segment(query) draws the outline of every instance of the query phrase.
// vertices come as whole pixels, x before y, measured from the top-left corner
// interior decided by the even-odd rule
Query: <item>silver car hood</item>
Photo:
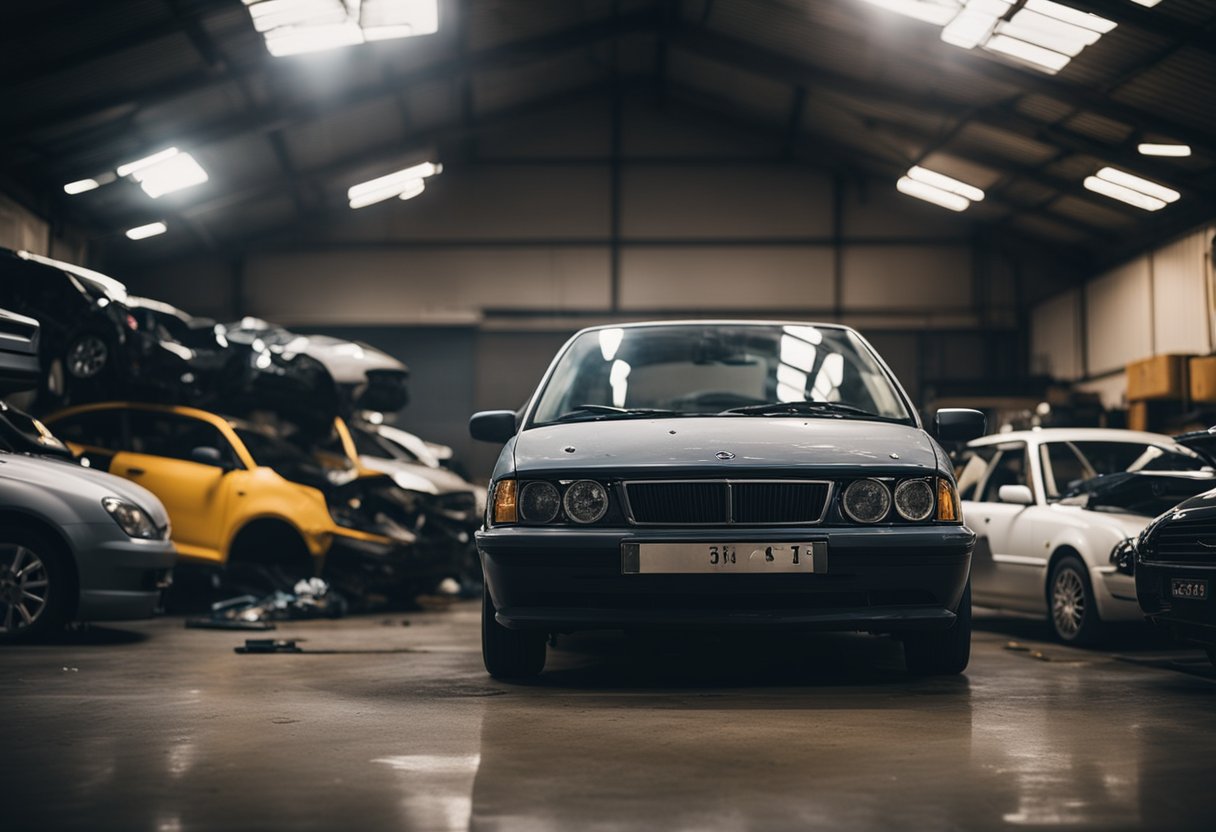
[[[168,521],[167,513],[158,498],[142,487],[119,477],[64,461],[9,453],[0,454],[0,480],[15,480],[23,484],[36,486],[50,492],[63,495],[71,501],[90,500],[99,504],[104,497],[113,496],[133,503],[146,511],[158,527],[163,527]]]
[[[588,421],[531,428],[518,434],[514,447],[516,470],[527,473],[576,469],[655,470],[686,468],[705,469],[727,476],[732,470],[810,468],[821,471],[865,469],[901,472],[937,470],[939,466],[934,444],[923,430],[906,425],[860,420],[789,417],[712,416],[697,417]],[[734,454],[724,461],[718,454]]]

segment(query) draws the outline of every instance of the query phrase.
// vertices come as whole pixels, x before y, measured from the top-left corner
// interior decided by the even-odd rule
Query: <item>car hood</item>
[[[74,463],[52,459],[14,454],[0,454],[0,479],[10,479],[37,486],[53,493],[64,494],[70,497],[95,500],[99,504],[104,497],[113,496],[134,503],[146,511],[159,528],[168,523],[168,516],[162,504],[152,493],[140,486],[110,474],[82,467]]]
[[[524,473],[603,469],[623,474],[633,472],[654,474],[661,471],[689,469],[729,476],[732,471],[812,468],[818,471],[849,471],[865,467],[868,473],[931,471],[939,469],[934,443],[923,430],[905,425],[858,420],[790,417],[713,416],[699,417],[589,421],[530,428],[517,435],[514,450],[516,470]],[[718,458],[720,453],[734,454],[726,459]]]

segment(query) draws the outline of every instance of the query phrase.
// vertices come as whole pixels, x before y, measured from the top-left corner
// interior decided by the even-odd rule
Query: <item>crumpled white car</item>
[[[1119,553],[1135,539],[1150,520],[1185,499],[1216,486],[1216,474],[1211,460],[1162,434],[1094,428],[1054,428],[990,435],[969,443],[956,469],[965,522],[979,535],[972,559],[973,600],[976,605],[1044,616],[1060,642],[1087,646],[1101,641],[1106,623],[1143,620],[1131,575],[1116,564]]]

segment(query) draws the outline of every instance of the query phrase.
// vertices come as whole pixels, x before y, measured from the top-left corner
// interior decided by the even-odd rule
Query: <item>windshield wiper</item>
[[[794,401],[790,402],[776,402],[738,407],[720,411],[723,414],[762,415],[811,415],[846,416],[892,422],[902,423],[907,420],[885,416],[854,406],[837,402]]]
[[[688,415],[677,411],[651,408],[628,408],[594,404],[583,404],[575,407],[552,420],[554,422],[571,421],[579,419],[601,419],[607,417],[628,417],[669,416]]]

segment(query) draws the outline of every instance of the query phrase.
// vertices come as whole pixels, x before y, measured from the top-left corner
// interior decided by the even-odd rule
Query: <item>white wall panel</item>
[[[1210,314],[1205,284],[1208,252],[1211,234],[1206,230],[1187,236],[1153,253],[1152,258],[1154,328],[1156,353],[1210,353],[1212,348],[1209,326]]]
[[[1085,286],[1085,305],[1087,317],[1087,375],[1095,375],[1120,369],[1128,363],[1153,354],[1151,295],[1148,256],[1143,256],[1113,270]]]
[[[295,255],[266,255],[252,260],[246,268],[244,295],[248,313],[288,324],[359,324],[476,320],[484,309],[520,309],[560,311],[605,308],[609,302],[609,272],[607,251],[588,248],[507,248],[483,247],[382,251],[324,252]]]
[[[1085,376],[1082,351],[1080,290],[1071,290],[1037,305],[1031,312],[1030,352],[1030,371],[1034,374],[1043,374],[1057,380],[1073,381]]]
[[[35,216],[18,204],[0,194],[0,246],[14,250],[25,250],[44,255],[48,253],[46,249],[48,233],[47,223]]]
[[[831,309],[835,303],[832,274],[833,254],[831,248],[802,246],[792,247],[764,246],[701,247],[627,247],[622,251],[621,305],[623,309],[719,309],[733,313],[750,309],[767,310],[786,309]]]
[[[846,190],[842,223],[844,235],[848,237],[915,238],[927,236],[957,236],[963,239],[971,233],[971,221],[963,214],[957,214],[898,193],[893,183],[874,179],[861,189],[852,186]]]
[[[967,308],[972,303],[972,269],[970,248],[964,246],[847,246],[843,252],[843,305],[849,310],[898,309],[923,310],[956,310]]]
[[[707,165],[701,166],[660,167],[646,166],[628,167],[624,170],[622,232],[626,238],[687,237],[695,238],[744,237],[762,238],[831,235],[832,183],[826,175],[787,165]]]

